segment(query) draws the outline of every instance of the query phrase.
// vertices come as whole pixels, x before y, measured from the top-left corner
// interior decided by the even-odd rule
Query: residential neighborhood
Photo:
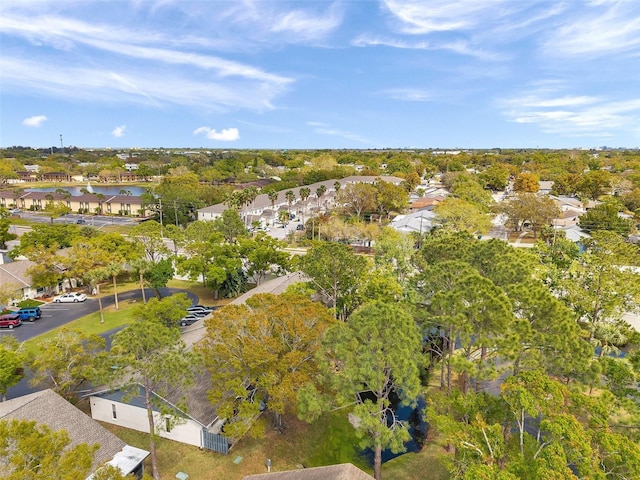
[[[99,193],[107,183],[83,171],[76,182],[68,181],[77,166],[70,155],[68,177],[55,177],[60,186],[23,181],[16,172],[0,193],[2,256],[0,267],[3,314],[18,320],[0,331],[1,387],[0,420],[33,420],[54,430],[64,428],[69,435],[68,452],[79,444],[100,445],[83,477],[90,478],[104,465],[116,466],[121,475],[187,478],[371,478],[452,478],[450,465],[463,461],[465,445],[478,441],[483,422],[493,422],[492,441],[502,442],[510,453],[505,470],[526,468],[533,479],[550,465],[519,453],[519,437],[503,432],[490,404],[514,413],[519,406],[510,389],[553,392],[557,412],[540,405],[523,413],[532,429],[537,415],[556,426],[583,401],[601,409],[604,391],[618,412],[635,419],[636,357],[640,356],[638,214],[635,168],[610,173],[607,163],[627,161],[627,152],[608,155],[547,151],[549,165],[579,156],[585,166],[568,187],[563,172],[552,175],[531,163],[515,167],[508,152],[462,151],[445,156],[430,151],[352,152],[352,163],[337,162],[345,152],[335,152],[331,170],[316,170],[315,159],[327,152],[203,152],[215,174],[170,165],[182,153],[165,153],[165,170],[138,195]],[[633,439],[611,429],[602,437],[591,436],[589,422],[573,424],[590,448],[606,449],[599,439],[620,443],[632,456],[639,448]],[[51,419],[18,413],[45,400],[78,420]],[[473,421],[448,413],[455,398],[480,400]],[[544,450],[550,441],[567,456],[564,441],[543,429],[540,441],[523,428],[523,438]],[[94,439],[83,437],[70,427],[77,420],[103,429]],[[288,162],[298,158],[297,167],[260,164],[267,153]],[[568,468],[597,468],[587,458],[566,460]],[[638,471],[627,457],[611,466],[627,473]],[[135,160],[144,173],[144,155],[120,158],[120,162]],[[420,477],[421,461],[432,466],[432,477]],[[489,452],[475,459],[476,465],[492,465]],[[601,289],[592,282],[595,270],[607,281]],[[522,417],[509,413],[514,430],[523,425]],[[239,162],[223,181],[222,172],[228,162]],[[623,386],[615,382],[619,371],[627,372]],[[380,439],[390,434],[401,449]],[[381,378],[374,373],[388,370],[397,374]],[[333,456],[336,443],[348,454]],[[69,193],[89,185],[94,192]],[[119,434],[133,443],[113,443]],[[37,308],[39,317],[19,314]],[[293,440],[301,449],[281,446]],[[595,419],[595,410],[586,410],[586,418]],[[181,451],[181,460],[168,452]]]

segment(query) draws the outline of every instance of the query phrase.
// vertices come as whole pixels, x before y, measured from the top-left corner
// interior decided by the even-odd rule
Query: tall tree
[[[496,206],[495,210],[500,213],[506,216],[508,225],[512,227],[514,231],[520,231],[524,224],[528,224],[534,233],[534,239],[542,228],[551,224],[560,214],[560,210],[553,200],[547,196],[542,196],[532,193],[520,193],[515,196],[507,200]]]
[[[17,234],[10,232],[11,225],[10,221],[6,218],[0,218],[0,249],[7,249],[7,242],[14,240],[19,237]]]
[[[0,401],[5,401],[7,390],[18,383],[24,377],[24,369],[26,361],[26,354],[22,344],[18,342],[15,338],[7,336],[1,336],[0,341]]]
[[[81,386],[100,378],[102,373],[105,343],[105,339],[97,335],[88,335],[79,331],[63,328],[53,337],[42,342],[38,354],[32,361],[30,367],[33,373],[33,377],[31,381],[32,385],[44,385],[67,399],[73,398]]]
[[[619,217],[619,212],[623,207],[616,202],[608,201],[595,206],[587,211],[588,212],[579,218],[579,227],[589,233],[600,230],[607,230],[627,237],[634,228],[634,221],[628,218]]]
[[[376,187],[368,183],[349,183],[344,189],[339,191],[336,196],[336,202],[341,205],[346,212],[355,215],[359,219],[363,212],[374,210],[376,203]]]
[[[114,365],[122,367],[113,370],[115,382],[122,384],[121,388],[133,397],[141,396],[147,413],[152,474],[155,480],[160,480],[155,438],[156,432],[156,423],[154,417],[154,409],[162,409],[161,404],[153,393],[161,397],[166,395],[170,388],[186,388],[193,382],[193,370],[198,358],[188,351],[186,346],[180,337],[180,331],[177,326],[169,327],[145,314],[141,320],[134,321],[116,335],[113,341],[110,358]],[[140,308],[143,313],[156,306],[150,302]],[[162,303],[171,302],[171,297],[157,302]]]
[[[99,444],[91,445],[84,443],[72,445],[68,434],[65,430],[53,431],[48,426],[27,420],[0,420],[0,477],[6,480],[31,480],[48,479],[71,480],[87,478],[90,473],[94,455],[98,448]]]
[[[406,189],[399,185],[396,185],[390,182],[381,181],[375,183],[376,194],[375,199],[375,204],[381,219],[383,215],[389,216],[391,212],[396,212],[400,213],[405,210],[408,205],[409,195]]]
[[[213,223],[214,229],[223,234],[225,241],[229,243],[236,242],[238,238],[246,235],[247,230],[237,210],[231,208],[224,211],[221,216],[215,219]]]
[[[244,433],[248,422],[258,414],[262,405],[275,415],[278,426],[282,415],[295,412],[297,390],[303,384],[314,380],[318,373],[314,353],[318,350],[324,332],[334,321],[324,306],[298,294],[286,293],[278,296],[271,294],[258,294],[247,300],[246,304],[226,306],[216,311],[206,322],[207,332],[205,338],[199,345],[199,349],[211,374],[213,388],[209,393],[209,398],[218,405],[220,414],[230,420],[227,430],[231,435]]]
[[[248,276],[252,278],[256,285],[260,284],[267,274],[272,273],[278,275],[282,275],[289,271],[291,262],[289,254],[283,250],[286,245],[286,243],[268,235],[261,231],[256,237],[252,238],[241,239],[239,251]]]
[[[625,312],[637,309],[640,296],[640,275],[628,266],[640,266],[640,260],[637,247],[627,242],[618,234],[607,231],[593,232],[593,237],[586,242],[587,249],[571,266],[559,292],[561,296],[573,310],[577,319],[590,333],[590,339],[595,338],[597,325],[602,322],[610,322],[619,320]]]
[[[415,405],[421,389],[420,372],[423,366],[422,337],[414,319],[400,305],[391,303],[373,302],[364,305],[354,312],[346,322],[337,324],[328,330],[324,338],[321,352],[323,377],[335,395],[335,403],[339,406],[351,405],[358,398],[352,412],[358,419],[356,430],[364,446],[372,448],[374,452],[374,478],[381,480],[382,451],[387,448],[395,452],[405,451],[404,442],[409,440],[408,425],[395,417],[391,404],[391,395],[398,395],[401,405]],[[321,410],[314,405],[318,395],[308,394],[314,390],[308,386],[300,395],[302,415],[308,419],[314,419]]]
[[[519,192],[534,193],[538,192],[540,187],[539,183],[540,179],[538,175],[534,173],[530,172],[524,172],[517,175],[514,181],[514,185],[513,187],[515,192]]]
[[[492,227],[491,220],[489,216],[474,204],[468,202],[459,198],[451,197],[438,204],[434,209],[437,220],[444,228],[456,231],[466,231],[472,234],[486,234]]]
[[[335,309],[336,318],[340,317],[345,319],[358,305],[357,290],[361,279],[367,268],[367,262],[365,258],[354,253],[352,249],[343,244],[328,242],[318,242],[311,247],[304,256],[299,259],[299,267],[311,280],[312,285],[327,301],[330,306]]]

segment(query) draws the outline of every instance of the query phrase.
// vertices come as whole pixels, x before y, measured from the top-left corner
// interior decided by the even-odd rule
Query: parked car
[[[305,226],[302,224],[300,224],[296,226],[296,230],[298,231],[302,231],[305,230]]]
[[[62,295],[57,296],[53,298],[53,302],[58,303],[71,303],[84,302],[87,297],[85,294],[77,292],[69,292]]]
[[[37,319],[41,318],[42,313],[40,307],[31,307],[27,308],[23,308],[15,312],[19,316],[22,321],[26,320],[30,322],[34,322]]]
[[[202,317],[207,315],[212,312],[216,308],[200,305],[195,305],[186,309],[189,314],[194,314]]]
[[[0,315],[0,327],[12,329],[17,326],[21,325],[21,321],[19,315],[15,313]]]
[[[191,325],[200,319],[201,317],[197,315],[193,314],[188,314],[179,321],[180,326],[184,326]]]
[[[78,219],[77,219],[75,223],[78,224],[86,224],[86,220],[82,218]]]

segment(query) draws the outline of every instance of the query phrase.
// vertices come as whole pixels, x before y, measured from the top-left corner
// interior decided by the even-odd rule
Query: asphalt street
[[[34,322],[23,322],[22,325],[11,330],[7,329],[0,330],[0,335],[11,335],[21,342],[64,325],[81,317],[97,311],[99,308],[97,299],[88,299],[84,302],[78,303],[66,303],[56,304],[52,303],[41,306],[42,312],[42,317]],[[32,375],[28,374],[16,385],[7,390],[7,399],[16,398],[42,389],[39,387],[33,387],[29,382]],[[179,289],[165,288],[160,290],[163,297],[182,292],[186,293],[194,305],[198,303],[198,297],[191,293]],[[137,289],[124,292],[118,295],[119,301],[141,298],[141,290]],[[107,341],[107,349],[109,349],[112,335],[124,327],[117,328],[100,334]],[[114,304],[114,296],[102,297],[103,308]],[[153,292],[149,289],[145,289],[146,298],[153,298]]]
[[[41,306],[42,314],[41,318],[32,323],[27,321],[21,323],[22,325],[11,330],[7,329],[0,330],[0,335],[13,335],[18,341],[25,341],[59,327],[79,318],[99,310],[98,301],[94,298],[88,298],[85,302],[75,303],[49,303]],[[141,298],[141,290],[135,289],[118,294],[119,301],[137,299]],[[103,308],[114,304],[114,295],[102,297]],[[160,290],[163,297],[176,293],[182,292],[182,290],[165,288]],[[193,304],[197,304],[199,297],[186,291]],[[147,298],[153,298],[154,294],[150,289],[145,289],[145,294]]]
[[[18,215],[22,218],[29,221],[37,223],[75,224],[79,220],[84,220],[84,225],[99,227],[110,225],[133,224],[138,223],[138,219],[130,217],[120,216],[87,215],[75,214],[69,214],[56,218],[55,217],[51,223],[51,218],[42,213],[37,213],[25,211],[21,211]]]

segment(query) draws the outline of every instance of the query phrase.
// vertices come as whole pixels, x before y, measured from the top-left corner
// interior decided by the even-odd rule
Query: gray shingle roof
[[[282,472],[275,472],[245,476],[242,480],[371,480],[374,478],[350,463],[343,464],[286,471]]]
[[[126,443],[110,432],[70,403],[51,390],[47,389],[0,403],[0,419],[4,420],[11,419],[35,421],[39,424],[43,424],[55,431],[66,430],[71,440],[69,447],[73,447],[79,444],[86,443],[90,445],[99,444],[100,446],[94,457],[92,471],[105,462],[110,460],[125,447]]]

